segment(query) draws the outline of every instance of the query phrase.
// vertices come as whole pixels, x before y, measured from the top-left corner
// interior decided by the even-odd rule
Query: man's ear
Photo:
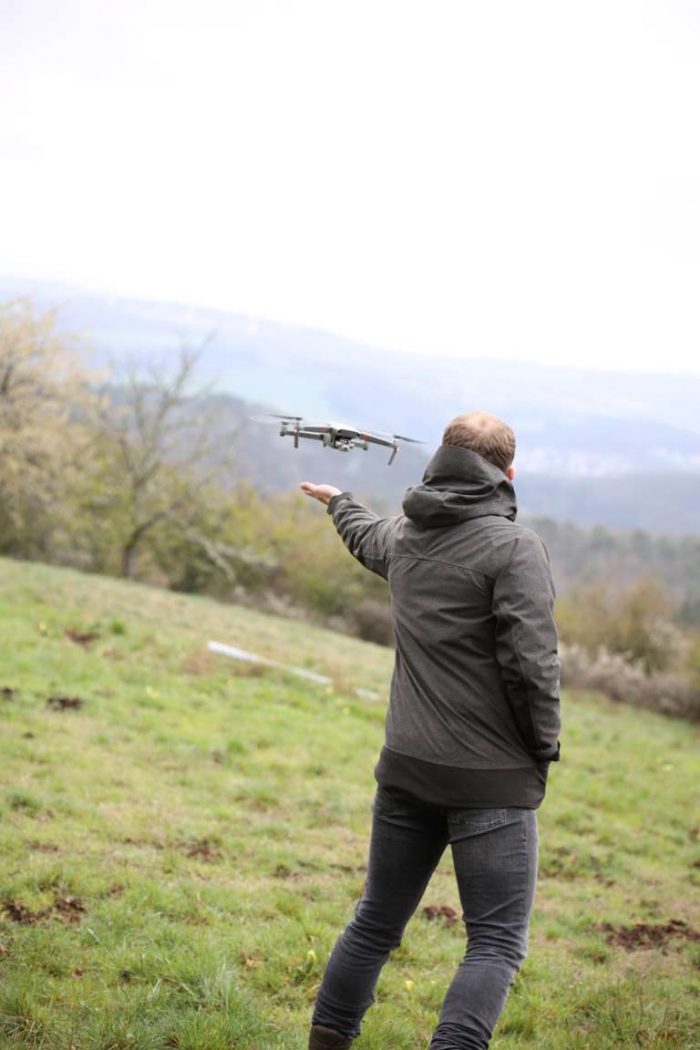
[[[506,475],[511,482],[514,479],[515,475],[515,469],[513,466],[509,466],[506,471]]]

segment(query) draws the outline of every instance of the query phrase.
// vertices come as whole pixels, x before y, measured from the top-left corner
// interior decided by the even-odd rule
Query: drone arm
[[[380,518],[356,500],[351,492],[341,492],[329,500],[328,512],[332,517],[338,533],[352,555],[366,568],[387,579],[390,553],[392,525],[394,518]]]
[[[280,436],[291,436],[294,440],[294,447],[298,448],[300,438],[324,441],[325,435],[322,433],[310,432],[302,429],[298,430],[291,429],[289,430],[283,430],[280,432]]]

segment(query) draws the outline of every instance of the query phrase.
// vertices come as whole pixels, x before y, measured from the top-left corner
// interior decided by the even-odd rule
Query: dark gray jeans
[[[527,953],[528,929],[535,891],[538,857],[537,811],[518,807],[487,809],[445,808],[421,802],[400,791],[378,787],[373,803],[373,818],[367,877],[362,897],[355,908],[355,916],[340,935],[331,954],[314,1007],[312,1021],[352,1038],[359,1036],[362,1018],[373,1001],[378,976],[391,950],[399,946],[405,926],[416,909],[448,842],[451,846],[468,945],[447,992],[429,1050],[482,1050],[487,1047],[513,981]]]

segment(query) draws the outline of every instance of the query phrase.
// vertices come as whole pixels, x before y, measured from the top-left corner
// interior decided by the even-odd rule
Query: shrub
[[[361,601],[352,612],[351,621],[353,632],[361,639],[386,646],[394,646],[394,632],[390,605],[386,602],[381,602],[374,599],[368,598]]]
[[[567,643],[580,646],[592,656],[601,650],[620,655],[628,663],[640,663],[646,673],[681,669],[687,660],[687,637],[672,622],[673,604],[660,583],[652,578],[643,578],[628,588],[612,591],[602,582],[573,590],[557,602],[557,621],[562,639]]]
[[[700,683],[679,670],[648,672],[641,661],[631,661],[621,654],[611,652],[601,646],[593,655],[581,646],[562,643],[560,649],[562,686],[601,691],[614,700],[626,702],[632,705],[700,722]]]

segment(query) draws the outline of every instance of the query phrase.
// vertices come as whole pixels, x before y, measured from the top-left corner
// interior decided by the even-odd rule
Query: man
[[[345,1050],[359,1034],[362,1017],[373,1001],[378,976],[391,950],[396,948],[448,843],[451,847],[469,945],[446,994],[429,1050],[480,1050],[487,1047],[511,985],[527,953],[528,926],[534,898],[538,857],[537,808],[544,798],[549,762],[559,760],[560,709],[557,634],[553,616],[554,591],[547,552],[536,533],[515,523],[514,467],[515,439],[511,428],[490,413],[472,412],[451,420],[420,484],[406,490],[402,515],[380,520],[351,495],[328,485],[301,484],[302,491],[326,504],[339,533],[354,558],[389,581],[396,648],[385,741],[374,772],[377,781],[367,876],[363,895],[330,956],[313,1011],[309,1050]]]

